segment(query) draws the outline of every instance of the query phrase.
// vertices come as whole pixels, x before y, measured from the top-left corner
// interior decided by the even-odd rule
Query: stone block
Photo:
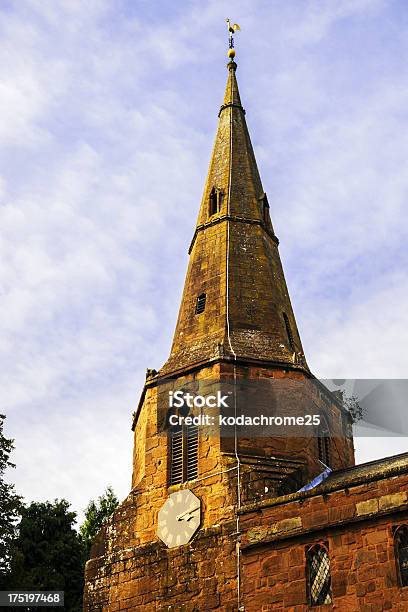
[[[356,512],[357,516],[359,516],[377,513],[379,508],[379,503],[377,498],[372,498],[365,501],[360,502],[356,503]]]
[[[407,502],[407,494],[404,490],[404,492],[400,492],[379,497],[379,510],[387,510],[393,508],[399,507]]]

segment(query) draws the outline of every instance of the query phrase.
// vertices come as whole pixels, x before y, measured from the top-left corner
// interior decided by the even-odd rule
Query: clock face
[[[193,494],[190,490],[184,489],[171,494],[163,505],[158,514],[158,524],[157,535],[169,548],[173,548],[188,543],[199,528],[201,516],[200,515],[201,504],[200,499]]]

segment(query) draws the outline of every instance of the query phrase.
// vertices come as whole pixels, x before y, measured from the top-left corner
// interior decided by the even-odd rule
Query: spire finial
[[[235,56],[234,41],[234,34],[236,31],[240,31],[240,26],[236,23],[235,22],[232,26],[230,20],[230,19],[226,19],[229,36],[229,44],[228,57],[230,58],[231,62],[233,61]]]

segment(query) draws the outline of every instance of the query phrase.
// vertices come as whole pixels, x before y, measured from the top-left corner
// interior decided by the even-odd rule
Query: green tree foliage
[[[16,524],[18,520],[21,506],[21,497],[16,494],[14,489],[14,485],[7,484],[4,480],[5,469],[16,466],[8,460],[14,447],[14,440],[6,438],[3,433],[4,421],[6,417],[0,413],[0,589],[5,589],[6,582],[9,569],[12,543],[16,535]]]
[[[93,500],[90,501],[85,511],[85,520],[80,529],[80,533],[84,546],[86,558],[89,558],[89,553],[93,540],[105,521],[106,521],[118,505],[119,502],[111,486],[108,486],[103,495],[98,498],[97,503]]]
[[[50,590],[61,590],[65,592],[65,604],[64,609],[69,612],[78,612],[82,607],[83,571],[83,549],[81,540],[74,526],[76,519],[76,513],[69,511],[69,503],[65,500],[55,500],[55,503],[45,502],[33,502],[21,510],[21,519],[18,529],[18,535],[14,543],[12,552],[11,569],[8,588],[45,591]]]
[[[118,500],[111,487],[107,488],[104,494],[96,501],[90,501],[85,513],[85,520],[78,533],[75,529],[76,513],[69,510],[70,504],[64,499],[52,502],[33,502],[28,505],[22,504],[22,498],[15,493],[14,486],[3,481],[6,469],[15,465],[10,462],[10,455],[14,447],[14,441],[3,436],[4,415],[0,415],[0,590],[17,589],[43,591],[64,591],[65,597],[64,609],[68,612],[79,612],[82,608],[83,583],[84,579],[84,564],[89,552],[92,541],[104,522],[118,505]],[[35,610],[49,610],[41,607]]]

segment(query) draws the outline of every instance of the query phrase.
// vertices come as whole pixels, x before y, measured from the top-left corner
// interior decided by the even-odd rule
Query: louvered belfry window
[[[401,525],[396,530],[394,534],[395,551],[399,585],[402,587],[408,586],[408,525]]]
[[[190,425],[192,426],[183,426],[175,430],[169,432],[170,444],[170,485],[178,484],[195,479],[198,475],[198,445],[199,439],[198,426]]]
[[[309,606],[317,606],[332,603],[330,561],[328,551],[326,547],[317,543],[309,549],[306,554],[307,560],[307,579]]]
[[[170,431],[169,435],[170,437],[170,485],[182,483],[184,479],[183,476],[183,429],[180,429],[176,431]]]

